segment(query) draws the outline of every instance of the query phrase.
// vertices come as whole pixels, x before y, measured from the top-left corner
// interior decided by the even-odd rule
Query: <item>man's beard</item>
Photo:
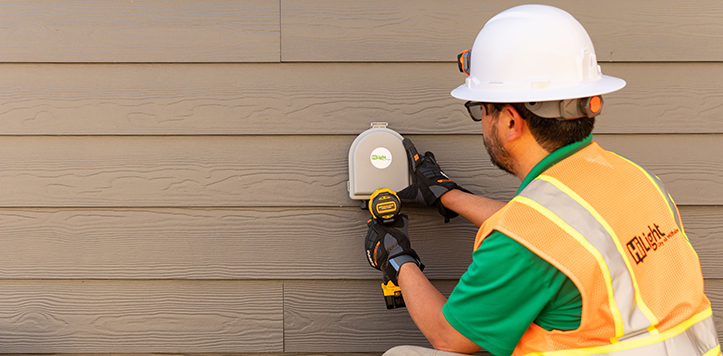
[[[498,136],[497,122],[495,122],[492,127],[489,141],[483,134],[483,142],[491,161],[495,166],[504,171],[513,175],[516,175],[513,169],[512,159],[509,153],[505,150],[503,145]]]

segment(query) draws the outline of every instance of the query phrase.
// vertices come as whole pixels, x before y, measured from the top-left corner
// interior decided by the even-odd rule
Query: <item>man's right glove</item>
[[[453,189],[458,189],[468,193],[472,193],[467,190],[459,186],[454,182],[442,171],[435,158],[432,152],[427,151],[423,156],[419,154],[410,139],[404,138],[403,143],[407,153],[410,166],[410,172],[412,172],[412,184],[397,193],[402,202],[416,202],[431,207],[435,207],[441,215],[445,218],[445,222],[449,222],[453,218],[459,215],[455,212],[447,208],[440,202],[440,197],[444,194]]]
[[[416,264],[423,270],[424,266],[416,252],[411,248],[411,244],[408,235],[408,217],[404,214],[400,214],[392,224],[384,224],[380,223],[375,219],[371,219],[367,224],[369,228],[365,240],[365,244],[366,256],[370,265],[374,268],[382,271],[397,286],[397,274],[401,265],[408,262],[412,262]]]

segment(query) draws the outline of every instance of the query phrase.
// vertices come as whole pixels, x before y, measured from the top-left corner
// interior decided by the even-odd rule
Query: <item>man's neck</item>
[[[516,146],[511,152],[514,155],[516,155],[515,160],[516,164],[515,169],[515,175],[522,181],[537,164],[549,155],[549,152],[543,148],[533,139],[532,142],[525,142],[521,145]]]

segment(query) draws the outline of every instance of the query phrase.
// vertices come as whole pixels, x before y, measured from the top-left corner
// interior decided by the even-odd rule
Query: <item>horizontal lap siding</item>
[[[342,350],[349,352],[381,352],[395,345],[408,344],[429,347],[429,344],[410,319],[407,313],[402,310],[386,310],[379,282],[375,281],[316,281],[312,282],[286,282],[285,287],[285,338],[287,351],[320,352],[338,352]],[[713,302],[714,316],[717,329],[723,331],[723,279],[712,279],[706,285],[706,292]],[[455,281],[432,281],[443,294],[448,295],[454,287]],[[340,316],[338,310],[344,311]]]
[[[279,62],[279,1],[257,0],[230,1],[218,0],[202,1],[180,0],[127,1],[123,0],[89,1],[75,0],[63,1],[43,0],[39,1],[7,0],[0,4],[0,35],[2,47],[0,62],[251,62]]]
[[[472,46],[476,35],[486,21],[497,13],[515,5],[530,3],[526,1],[500,1],[480,3],[474,0],[453,1],[419,0],[388,1],[378,0],[360,2],[352,0],[287,0],[282,3],[282,61],[400,61],[404,62],[425,61],[454,61],[458,53]],[[671,61],[719,61],[723,56],[723,47],[712,45],[723,39],[723,6],[716,0],[686,2],[685,6],[674,0],[656,1],[654,6],[644,2],[617,0],[591,3],[571,0],[545,1],[567,10],[585,26],[595,46],[598,59],[602,61],[635,61],[648,62]]]
[[[382,352],[396,345],[411,344],[430,347],[428,342],[414,324],[405,309],[387,310],[385,304],[380,285],[382,281],[294,281],[285,283],[285,312],[284,316],[286,352]],[[434,281],[435,286],[447,296],[456,284],[451,281]]]
[[[82,1],[3,1],[0,34],[5,44],[1,62],[203,62],[278,61],[280,54],[283,61],[406,61],[453,61],[459,50],[471,47],[476,31],[495,13],[521,2],[507,1],[481,6],[473,0],[447,2],[410,0],[393,2],[377,0],[369,2],[317,0],[174,1],[167,0],[86,2]],[[715,0],[696,1],[694,6],[683,6],[672,0],[657,2],[655,7],[619,0],[590,4],[566,0],[549,3],[565,8],[585,24],[596,46],[598,58],[603,61],[717,61],[723,54],[718,46],[702,46],[698,38],[703,34],[712,42],[723,37],[723,10]]]
[[[459,100],[449,97],[449,91],[464,81],[453,62],[458,51],[470,47],[477,31],[490,16],[520,2],[432,1],[265,0],[33,1],[10,0],[0,4],[0,198],[0,353],[167,353],[196,354],[261,353],[278,356],[288,353],[377,355],[391,346],[405,343],[429,346],[404,310],[385,310],[378,272],[368,267],[361,250],[367,215],[347,196],[347,152],[352,140],[373,121],[384,121],[425,150],[433,150],[449,175],[474,192],[499,199],[510,199],[520,182],[492,167],[482,145],[480,126],[470,121]],[[723,38],[723,10],[717,1],[657,2],[655,7],[618,0],[592,4],[563,0],[551,3],[572,12],[589,30],[605,73],[627,79],[626,89],[606,96],[605,114],[598,119],[595,138],[605,147],[633,159],[661,177],[677,201],[691,242],[699,254],[718,329],[723,332],[723,271],[721,235],[723,231],[723,159],[716,153],[723,144],[721,47],[707,45]],[[405,207],[410,216],[410,234],[434,284],[447,295],[470,261],[475,226],[458,218],[446,225],[434,211]]]
[[[222,282],[180,281],[0,281],[0,353],[136,353],[159,352],[171,353],[194,352],[283,352],[283,338],[282,283],[277,281],[226,281]]]
[[[0,297],[3,307],[0,311],[3,341],[2,352],[9,353],[141,353],[153,352],[176,353],[221,352],[280,352],[282,347],[287,352],[379,352],[398,344],[429,345],[403,309],[386,311],[378,281],[344,281],[323,280],[314,281],[260,282],[98,281],[1,281]],[[723,326],[723,317],[719,311],[723,304],[723,285],[721,279],[711,279],[706,285],[706,290],[713,302],[715,322],[719,331]],[[445,295],[453,289],[455,281],[432,281]],[[283,312],[280,304],[269,303],[269,299],[280,293],[284,294]]]
[[[323,279],[374,279],[379,273],[369,267],[363,255],[362,239],[366,232],[365,220],[369,213],[353,207],[337,208],[64,208],[23,209],[13,208],[0,209],[0,279],[202,279],[225,280],[288,279],[296,280]],[[410,216],[410,234],[414,246],[427,266],[425,274],[432,279],[456,279],[464,272],[470,262],[476,227],[460,218],[445,225],[435,211],[404,208]],[[721,207],[681,206],[681,213],[688,236],[701,259],[704,275],[709,278],[723,278],[723,263],[719,257],[723,254],[723,223]]]
[[[297,207],[318,206],[358,206],[358,202],[349,199],[347,190],[348,172],[347,163],[349,147],[355,137],[349,135],[301,136],[145,136],[72,136],[11,136],[0,138],[0,197],[0,207],[188,207],[289,206]],[[719,205],[723,203],[723,155],[700,153],[717,152],[723,143],[723,134],[707,135],[596,135],[603,146],[636,161],[659,176],[679,203],[685,205]],[[499,199],[511,199],[520,181],[491,166],[485,153],[480,135],[439,136],[429,135],[408,135],[421,150],[432,150],[451,176],[472,191]]]
[[[163,182],[168,173],[181,178],[191,166],[206,165],[194,154],[168,157],[176,149],[150,139],[138,150],[109,136],[95,138],[89,147],[84,138],[65,135],[208,134],[190,124],[189,130],[163,131],[169,122],[183,121],[183,112],[170,101],[199,102],[193,92],[222,101],[220,75],[203,82],[198,76],[186,77],[186,67],[160,63],[193,63],[194,68],[203,68],[205,63],[279,62],[280,58],[279,2],[262,0],[224,1],[112,1],[96,2],[74,1],[6,1],[0,4],[0,51],[2,135],[26,135],[14,143],[18,159],[36,157],[40,176],[55,182],[42,187],[25,186],[31,196],[63,195],[105,174],[114,176],[108,183],[131,193],[146,168],[136,165],[150,156],[167,167],[154,180]],[[184,353],[283,352],[283,281],[221,276],[205,273],[212,281],[192,280],[199,270],[168,262],[176,247],[197,246],[179,262],[208,267],[224,247],[213,243],[215,251],[203,250],[204,240],[166,240],[170,236],[157,227],[170,223],[162,209],[128,216],[117,210],[89,209],[77,214],[78,202],[68,202],[65,209],[1,210],[0,218],[4,223],[2,246],[16,246],[4,257],[27,271],[63,271],[48,279],[32,272],[18,279],[8,272],[0,275],[0,353]],[[182,202],[176,210],[178,224],[198,232],[186,217],[192,215]],[[192,110],[204,112],[198,120],[202,122],[215,115],[212,102],[195,106]],[[16,171],[5,176],[16,189],[27,176]],[[61,147],[45,143],[42,135],[57,135]],[[173,273],[138,273],[132,278],[127,272],[165,270]],[[248,82],[240,81],[225,90],[237,90]],[[95,186],[99,198],[110,187]],[[225,243],[224,239],[207,233],[203,236]],[[204,179],[213,179],[216,169],[210,169]],[[126,206],[121,195],[112,205]],[[6,159],[13,154],[12,149],[1,152]],[[147,235],[126,234],[146,229]],[[224,262],[234,269],[237,260]],[[79,186],[68,186],[70,176]],[[34,232],[23,233],[23,224]],[[246,249],[235,249],[243,258]],[[5,206],[27,205],[18,201]],[[116,151],[116,159],[104,155]],[[158,205],[142,198],[143,204]],[[175,184],[189,184],[185,178]],[[71,225],[57,225],[59,219]],[[106,225],[111,219],[117,228]]]
[[[442,63],[299,63],[267,64],[251,63],[227,64],[0,64],[0,73],[3,78],[0,94],[0,120],[3,124],[1,133],[7,135],[334,135],[356,135],[375,121],[385,121],[402,134],[481,134],[481,128],[470,121],[461,101],[450,97],[449,92],[464,80],[452,62]],[[723,103],[723,68],[716,63],[603,63],[604,73],[625,78],[628,84],[623,90],[606,96],[604,113],[597,121],[596,133],[648,134],[669,133],[723,133],[719,110]]]

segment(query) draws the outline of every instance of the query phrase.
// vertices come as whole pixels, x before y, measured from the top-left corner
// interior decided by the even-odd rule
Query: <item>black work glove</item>
[[[459,186],[454,182],[442,171],[435,158],[433,153],[428,151],[423,155],[419,154],[410,139],[404,138],[403,143],[407,153],[412,175],[412,184],[397,193],[402,202],[414,202],[431,207],[435,207],[438,211],[445,219],[445,223],[458,216],[457,213],[443,206],[440,200],[442,195],[453,189],[458,189],[468,193],[469,191]]]
[[[411,248],[411,244],[408,235],[408,217],[404,214],[400,214],[393,223],[386,224],[382,224],[372,218],[367,224],[369,228],[365,240],[365,245],[366,255],[369,263],[372,267],[381,271],[397,286],[397,275],[399,268],[403,264],[407,262],[412,262],[416,264],[423,270],[424,267],[415,251]]]

